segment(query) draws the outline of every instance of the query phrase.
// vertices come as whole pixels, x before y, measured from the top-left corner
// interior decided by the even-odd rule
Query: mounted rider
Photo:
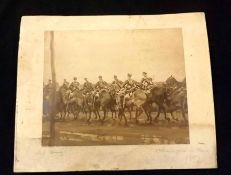
[[[83,94],[85,95],[91,93],[93,90],[94,92],[93,84],[90,82],[89,82],[87,78],[84,78],[85,81],[83,85]]]
[[[132,74],[128,73],[127,75],[128,79],[123,83],[121,91],[122,89],[122,91],[124,90],[126,95],[124,96],[127,97],[131,97],[133,93],[137,87],[137,82],[131,78],[132,76]]]
[[[95,85],[95,90],[98,91],[105,89],[108,89],[108,83],[107,82],[103,80],[102,76],[97,77],[99,78],[99,80]]]
[[[70,84],[69,88],[72,92],[78,89],[79,89],[80,84],[77,80],[77,77],[74,77],[73,79],[74,81]]]
[[[148,77],[146,72],[144,72],[142,73],[143,77],[141,80],[140,85],[141,83],[141,90],[142,88],[145,92],[149,93],[150,90],[153,86],[152,78]]]
[[[74,81],[70,84],[69,89],[70,90],[69,95],[70,100],[74,95],[74,93],[75,91],[80,89],[80,84],[77,80],[77,77],[74,77],[73,79]]]
[[[117,90],[121,89],[123,84],[123,82],[122,81],[118,79],[117,75],[114,75],[114,81],[112,83],[113,86],[118,88],[117,89]]]
[[[62,90],[66,90],[64,91],[68,90],[69,86],[69,83],[65,78],[61,87],[64,89]]]
[[[93,100],[95,104],[96,97],[99,97],[100,92],[103,90],[108,90],[109,85],[108,84],[107,82],[103,80],[102,76],[100,76],[102,75],[98,76],[99,80],[95,85],[95,90],[93,92]]]

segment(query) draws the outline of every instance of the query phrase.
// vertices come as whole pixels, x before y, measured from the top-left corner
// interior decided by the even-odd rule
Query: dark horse
[[[52,104],[53,92],[45,89],[43,91],[43,115],[45,116],[49,116],[52,112],[54,109],[55,115],[56,115],[60,114],[61,118],[63,117],[64,113],[64,105],[62,101],[62,97],[60,91],[56,91],[55,94],[55,105],[53,106]]]
[[[96,93],[89,93],[85,95],[84,104],[84,110],[86,114],[89,113],[89,115],[87,121],[89,123],[90,123],[92,111],[95,115],[96,120],[97,118],[103,123],[107,117],[108,111],[111,111],[112,113],[112,119],[113,117],[114,112],[116,117],[115,101],[114,97],[108,90],[104,89],[103,89]],[[101,107],[102,111],[103,111],[103,117],[102,119],[99,112]]]
[[[97,118],[100,114],[99,115],[100,104],[98,100],[96,101],[94,96],[92,92],[88,92],[90,93],[86,93],[84,97],[83,108],[84,113],[85,113],[87,118],[87,122],[90,123],[92,113],[92,111],[95,115],[96,120]],[[88,115],[90,116],[87,116]]]
[[[74,115],[74,119],[78,119],[77,118],[79,115],[80,111],[82,111],[83,107],[84,100],[84,96],[81,90],[77,89],[75,90],[71,93],[68,94],[68,98],[66,106],[66,110],[67,114],[72,113]]]
[[[108,90],[104,89],[102,89],[99,93],[99,95],[96,101],[99,103],[101,108],[102,108],[103,114],[103,118],[101,119],[99,114],[99,118],[103,124],[103,122],[104,122],[107,116],[109,110],[110,111],[112,112],[112,117],[113,119],[113,114],[114,112],[116,116],[115,103],[115,101],[111,94]]]
[[[171,76],[166,81],[166,82],[161,85],[155,86],[151,89],[151,93],[149,99],[149,104],[150,110],[149,112],[157,110],[157,114],[155,118],[156,121],[159,117],[160,113],[163,112],[166,120],[170,121],[170,117],[169,119],[166,114],[168,111],[171,115],[173,119],[177,120],[174,115],[173,113],[178,110],[180,110],[184,119],[186,120],[187,102],[187,96],[185,78],[182,82],[178,82],[175,78]],[[152,110],[153,106],[155,106],[155,110]],[[152,118],[149,119],[152,120]]]
[[[125,124],[126,126],[127,124],[127,119],[125,113],[126,108],[129,113],[130,119],[131,121],[132,114],[132,110],[134,105],[133,100],[133,98],[127,94],[126,95],[124,91],[121,91],[117,92],[117,93],[115,97],[116,97],[116,103],[118,111],[119,124],[120,122],[121,124],[122,118],[124,118]]]

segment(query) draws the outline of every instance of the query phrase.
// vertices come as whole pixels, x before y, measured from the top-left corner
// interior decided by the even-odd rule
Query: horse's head
[[[168,77],[166,81],[165,81],[167,86],[174,86],[178,85],[178,81],[171,75],[169,78]]]

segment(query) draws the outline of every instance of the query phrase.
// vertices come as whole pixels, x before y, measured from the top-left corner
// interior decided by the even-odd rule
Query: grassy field
[[[169,122],[164,120],[163,116],[160,116],[160,119],[156,122],[151,123],[153,124],[146,123],[146,118],[144,115],[140,116],[139,123],[140,124],[136,124],[135,119],[128,120],[128,126],[125,126],[123,122],[119,124],[118,120],[112,120],[110,113],[104,124],[93,118],[91,124],[86,123],[86,118],[82,113],[77,120],[73,120],[72,116],[64,121],[55,121],[55,146],[83,146],[106,145],[123,145],[158,144],[189,144],[189,129],[187,123],[184,122],[180,116],[180,113],[175,115],[180,119],[177,122],[172,120]],[[49,120],[43,120],[43,137],[42,142],[43,146],[48,145],[49,139]]]

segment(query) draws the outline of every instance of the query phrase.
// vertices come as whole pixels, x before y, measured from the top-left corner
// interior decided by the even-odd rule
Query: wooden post
[[[50,31],[50,57],[52,80],[52,102],[51,106],[52,108],[50,114],[50,141],[49,145],[52,146],[54,146],[55,142],[55,118],[56,102],[56,82],[55,65],[54,48],[54,32],[52,31]]]

